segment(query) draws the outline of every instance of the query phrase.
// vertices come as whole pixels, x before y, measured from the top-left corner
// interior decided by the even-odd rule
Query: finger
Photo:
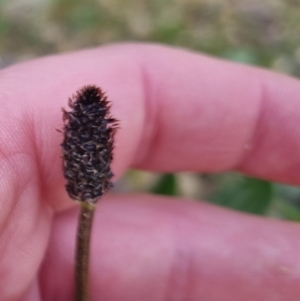
[[[299,100],[300,90],[300,81],[281,75],[197,55],[175,50],[170,51],[160,48],[144,48],[141,57],[144,68],[144,75],[147,89],[148,101],[146,125],[152,130],[144,131],[134,163],[136,167],[164,171],[192,170],[210,172],[218,172],[231,169],[236,169],[259,177],[296,184],[300,184],[300,133],[299,120],[300,104]]]
[[[61,209],[71,203],[64,192],[59,145],[63,137],[53,129],[62,127],[60,107],[66,106],[68,97],[84,84],[96,84],[102,87],[113,102],[113,115],[120,120],[121,127],[116,136],[115,159],[113,169],[118,178],[128,166],[164,171],[195,170],[205,172],[217,172],[232,169],[237,169],[259,177],[295,184],[300,183],[298,171],[300,163],[298,119],[300,86],[298,81],[284,76],[183,51],[160,46],[132,45],[120,45],[66,55],[50,57],[17,66],[1,71],[0,89],[3,106],[0,116],[4,123],[0,141],[7,141],[1,145],[1,150],[5,157],[14,152],[20,153],[25,145],[29,145],[30,152],[39,166],[39,176],[43,183],[43,196],[51,205]]]
[[[183,300],[230,301],[234,300],[257,301],[273,300],[296,301],[299,294],[300,268],[299,242],[300,228],[297,224],[260,218],[215,207],[205,203],[183,202],[160,197],[140,195],[119,196],[100,203],[97,211],[93,230],[90,269],[90,277],[92,300],[122,301],[131,300],[159,301],[170,300]],[[43,300],[73,300],[74,239],[78,213],[76,209],[60,215],[55,222],[49,247],[41,273],[41,285],[43,292]]]
[[[62,170],[61,150],[62,134],[55,130],[63,127],[61,107],[66,107],[70,96],[83,86],[89,84],[99,85],[105,91],[109,91],[109,100],[113,100],[113,116],[123,121],[122,125],[116,136],[116,151],[113,170],[119,176],[129,165],[133,160],[143,128],[144,116],[144,101],[143,86],[140,81],[140,70],[137,62],[118,51],[118,50],[103,49],[46,58],[12,67],[0,72],[0,100],[3,108],[0,112],[0,119],[4,125],[0,134],[1,148],[1,157],[4,161],[13,154],[25,153],[35,162],[38,169],[35,173],[39,179],[41,187],[41,198],[53,207],[60,210],[72,203],[65,193],[64,180]],[[22,176],[23,170],[19,169]]]
[[[44,254],[49,236],[51,215],[49,208],[43,204],[40,203],[39,183],[38,173],[36,171],[36,164],[26,152],[25,144],[23,153],[13,153],[9,156],[0,159],[0,241],[0,299],[4,301],[17,300],[22,296],[35,276],[38,270]],[[1,119],[0,124],[4,122]]]
[[[34,282],[29,288],[21,299],[20,301],[41,301],[40,287],[38,282],[36,279]]]
[[[60,107],[66,106],[68,97],[80,87],[87,84],[99,84],[108,94],[113,103],[113,115],[122,122],[116,137],[115,159],[113,169],[118,177],[129,165],[160,170],[174,170],[221,171],[234,168],[259,176],[275,180],[299,184],[299,147],[298,114],[300,103],[297,99],[300,94],[298,81],[282,76],[251,68],[228,63],[179,50],[156,46],[130,45],[110,47],[66,55],[49,57],[9,68],[0,72],[0,97],[1,101],[0,120],[0,183],[1,199],[0,227],[2,235],[0,241],[0,291],[4,301],[22,293],[32,280],[41,260],[48,238],[51,215],[48,205],[60,210],[71,204],[65,192],[61,166],[61,135],[54,130],[62,127]]]

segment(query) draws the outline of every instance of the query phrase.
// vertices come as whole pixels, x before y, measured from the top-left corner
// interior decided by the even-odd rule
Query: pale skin
[[[68,97],[83,85],[90,84],[100,85],[113,103],[112,115],[120,120],[121,129],[117,132],[113,166],[116,181],[130,167],[161,172],[166,171],[180,172],[184,170],[213,173],[235,170],[253,176],[300,186],[300,82],[293,78],[259,69],[231,63],[183,50],[154,45],[142,45],[126,44],[49,57],[16,65],[0,71],[0,274],[0,289],[1,301],[15,300],[30,301],[70,301],[74,299],[74,249],[78,207],[67,195],[64,189],[60,144],[63,138],[55,129],[62,127],[61,107],[67,107]],[[98,207],[93,228],[91,262],[91,300],[120,301],[142,300],[147,301],[192,300],[219,301],[263,301],[267,300],[296,301],[300,295],[300,226],[295,223],[280,221],[238,213],[201,202],[187,202],[181,198],[173,199],[150,195],[118,195],[110,194],[101,201]]]

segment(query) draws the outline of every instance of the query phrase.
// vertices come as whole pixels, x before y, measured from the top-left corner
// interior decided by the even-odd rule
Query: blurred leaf
[[[258,179],[243,177],[241,179],[222,188],[214,195],[211,198],[211,202],[227,207],[241,211],[247,212],[251,213],[265,215],[272,201],[273,191],[272,183]]]
[[[0,0],[0,6],[1,6],[7,3],[9,1],[7,0]]]
[[[155,28],[151,38],[155,41],[160,42],[174,44],[178,38],[183,29],[182,30],[182,25],[178,23],[164,22],[166,23],[160,24]]]
[[[176,179],[176,176],[173,174],[166,174],[162,176],[152,191],[153,193],[163,195],[178,195],[178,187]]]
[[[251,65],[258,65],[268,67],[272,64],[274,58],[273,56],[273,52],[267,49],[267,50],[263,48],[257,50],[254,46],[253,48],[231,48],[224,50],[223,53],[218,54],[225,58],[234,61]]]
[[[256,64],[258,64],[258,60],[257,57],[254,52],[244,49],[231,49],[227,51],[226,51],[224,55],[225,58],[238,62],[255,65]]]
[[[97,7],[93,7],[92,5],[80,5],[76,7],[75,7],[71,13],[70,14],[70,24],[76,28],[74,29],[91,28],[97,25],[102,16],[97,9]]]
[[[9,33],[10,24],[6,21],[3,19],[1,19],[1,14],[0,17],[0,35],[4,35]]]
[[[281,217],[287,220],[298,222],[300,222],[300,210],[295,205],[291,204],[286,200],[282,200],[282,201],[276,203],[275,206],[274,205],[276,212],[277,210],[280,216]]]

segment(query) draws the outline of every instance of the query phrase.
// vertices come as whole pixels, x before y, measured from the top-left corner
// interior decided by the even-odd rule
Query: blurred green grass
[[[237,0],[128,0],[86,0],[0,0],[0,67],[42,55],[67,51],[121,41],[143,41],[156,42],[184,47],[231,60],[264,67],[295,76],[300,76],[300,2],[296,0]],[[132,170],[116,189],[150,191],[161,194],[190,196],[197,199],[204,198],[212,202],[238,210],[259,214],[265,214],[298,221],[300,220],[300,193],[298,188],[275,184],[231,173],[223,175],[204,175],[190,174],[154,176],[155,180],[144,173]],[[146,183],[142,183],[143,176]]]
[[[8,56],[18,60],[39,55],[100,45],[105,43],[128,40],[139,41],[152,41],[185,47],[241,62],[269,67],[289,74],[300,75],[300,44],[299,40],[300,24],[300,6],[299,1],[260,0],[241,0],[237,1],[227,0],[155,0],[151,1],[141,0],[107,0],[103,1],[89,0],[0,0],[0,44],[1,56]]]

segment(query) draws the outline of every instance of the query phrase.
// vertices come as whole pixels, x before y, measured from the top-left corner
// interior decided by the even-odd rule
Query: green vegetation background
[[[298,77],[300,76],[300,0],[294,0],[133,0],[100,0],[96,1],[82,0],[0,0],[0,68],[16,62],[47,54],[62,52],[119,41],[150,41],[185,47],[231,60],[269,68]],[[298,188],[268,182],[233,173],[221,175],[200,175],[191,173],[156,175],[138,171],[130,171],[124,179],[117,184],[116,189],[123,191],[138,190],[170,195],[181,195],[201,199],[207,199],[217,204],[252,213],[270,215],[291,220],[300,221],[300,192]]]

